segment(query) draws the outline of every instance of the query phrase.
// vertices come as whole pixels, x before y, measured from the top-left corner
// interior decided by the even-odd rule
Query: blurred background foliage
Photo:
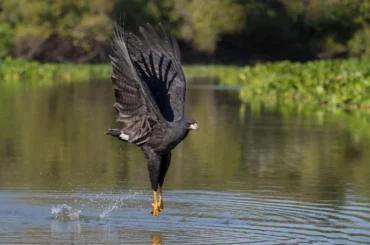
[[[370,57],[370,1],[355,0],[229,0],[95,0],[2,0],[0,4],[0,58],[7,56],[20,57],[47,62],[106,62],[108,58],[111,33],[116,16],[125,15],[128,30],[135,30],[135,26],[162,21],[179,40],[183,53],[183,61],[223,63],[250,63],[288,59],[302,61],[318,58],[355,57]]]

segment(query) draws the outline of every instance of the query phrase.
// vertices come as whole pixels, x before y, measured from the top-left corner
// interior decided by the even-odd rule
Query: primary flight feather
[[[112,81],[116,101],[114,105],[117,111],[117,121],[123,124],[122,129],[111,129],[105,134],[117,137],[121,140],[134,144],[141,148],[147,159],[147,165],[154,198],[151,214],[158,216],[163,209],[163,201],[162,190],[163,182],[171,161],[171,152],[188,134],[190,130],[198,130],[198,124],[193,120],[184,118],[184,109],[186,85],[186,79],[181,67],[179,47],[174,37],[168,35],[162,25],[158,25],[160,31],[156,32],[151,25],[147,24],[146,28],[139,27],[140,36],[124,31],[123,27],[116,26],[113,39],[113,52],[111,56],[112,72]],[[159,199],[156,198],[159,189]]]

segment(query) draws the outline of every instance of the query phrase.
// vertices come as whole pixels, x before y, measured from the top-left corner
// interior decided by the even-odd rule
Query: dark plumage
[[[156,216],[163,210],[162,187],[164,179],[171,162],[171,152],[188,134],[191,129],[198,130],[198,125],[194,120],[184,119],[184,109],[186,85],[186,80],[180,64],[180,52],[176,40],[165,32],[164,28],[159,24],[159,33],[155,32],[151,25],[147,24],[147,28],[139,27],[141,37],[125,32],[123,28],[117,26],[113,40],[113,53],[111,57],[113,86],[116,100],[114,106],[117,111],[117,121],[123,124],[123,129],[110,129],[106,134],[117,137],[122,140],[139,146],[143,151],[147,159],[147,164],[154,197],[153,209],[151,213]],[[156,198],[158,187],[160,194],[159,200]]]

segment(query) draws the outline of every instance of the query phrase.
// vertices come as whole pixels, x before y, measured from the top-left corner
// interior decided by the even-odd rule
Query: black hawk
[[[112,73],[111,79],[113,83],[115,98],[114,106],[117,111],[117,121],[123,124],[122,129],[111,129],[105,134],[114,136],[123,141],[139,146],[147,159],[147,165],[154,198],[151,214],[158,217],[163,208],[162,186],[171,161],[171,152],[188,134],[190,130],[199,130],[198,125],[194,120],[184,118],[184,109],[186,85],[186,80],[181,65],[179,48],[175,38],[167,33],[161,24],[158,25],[159,32],[155,31],[151,25],[147,23],[146,28],[139,27],[140,36],[129,32],[125,32],[123,27],[116,26],[113,39],[113,54],[111,55]],[[157,191],[159,191],[159,197],[157,200]]]

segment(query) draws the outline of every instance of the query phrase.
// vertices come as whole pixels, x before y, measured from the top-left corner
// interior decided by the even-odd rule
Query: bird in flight
[[[116,120],[124,125],[119,129],[110,129],[106,134],[116,137],[121,140],[136,145],[141,148],[147,160],[147,165],[154,198],[151,214],[158,217],[163,208],[163,201],[162,188],[166,174],[171,162],[171,152],[188,134],[190,130],[199,130],[197,123],[193,120],[184,118],[184,109],[186,86],[186,80],[181,65],[179,48],[175,38],[167,33],[162,25],[158,25],[158,32],[149,24],[139,28],[140,36],[124,31],[124,27],[116,25],[112,45],[113,51],[110,57],[112,66],[112,80],[115,97],[114,106],[117,112]],[[156,197],[159,191],[159,198]]]

